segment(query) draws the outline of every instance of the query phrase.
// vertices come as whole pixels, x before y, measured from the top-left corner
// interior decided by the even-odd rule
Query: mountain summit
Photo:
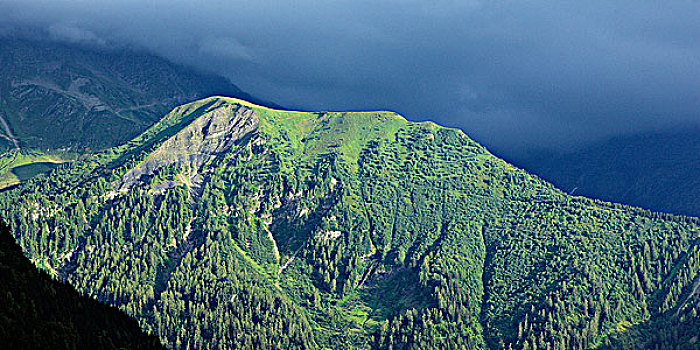
[[[392,112],[332,112],[314,113],[273,110],[233,98],[214,97],[179,106],[135,139],[81,161],[66,164],[1,195],[0,206],[18,241],[32,259],[81,291],[124,309],[171,348],[266,349],[550,349],[695,347],[698,343],[698,278],[700,271],[700,224],[696,218],[659,214],[631,207],[569,195],[494,156],[460,131],[426,123],[413,123]]]

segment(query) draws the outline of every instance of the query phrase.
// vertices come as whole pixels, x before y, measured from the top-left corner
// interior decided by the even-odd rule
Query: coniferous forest
[[[0,281],[0,306],[0,338],[4,349],[57,349],[61,348],[74,349],[163,349],[157,338],[142,332],[135,320],[131,319],[118,310],[85,296],[79,296],[72,286],[54,280],[47,274],[38,270],[24,255],[10,233],[7,226],[0,222]]]
[[[274,110],[235,99],[213,97],[177,107],[143,134],[124,144],[58,167],[0,195],[0,212],[25,254],[47,273],[72,285],[78,292],[114,306],[136,319],[144,331],[157,336],[170,349],[700,349],[700,221],[696,218],[657,213],[623,205],[569,195],[494,156],[460,131],[428,123],[412,123],[391,112],[313,113]]]

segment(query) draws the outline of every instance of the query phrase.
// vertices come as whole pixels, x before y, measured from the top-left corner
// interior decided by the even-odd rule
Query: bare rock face
[[[128,189],[138,182],[142,177],[151,175],[159,169],[176,164],[187,170],[188,177],[193,178],[200,173],[203,166],[232,149],[237,142],[258,128],[260,118],[249,108],[244,106],[221,103],[191,123],[179,132],[164,142],[141,163],[129,171],[117,182],[113,184],[113,188],[120,190]]]

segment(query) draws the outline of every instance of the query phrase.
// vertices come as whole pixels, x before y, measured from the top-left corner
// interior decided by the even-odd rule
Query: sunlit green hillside
[[[426,123],[412,123],[391,112],[313,113],[272,110],[235,99],[215,97],[180,106],[134,140],[77,162],[66,163],[2,195],[0,206],[19,243],[31,258],[87,294],[122,308],[174,349],[581,349],[601,347],[697,348],[697,336],[662,337],[664,328],[697,326],[700,261],[700,222],[694,218],[658,214],[631,207],[571,196],[495,157],[460,131]],[[643,329],[648,338],[634,337]]]

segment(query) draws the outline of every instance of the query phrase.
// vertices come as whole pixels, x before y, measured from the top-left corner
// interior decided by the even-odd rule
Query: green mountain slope
[[[0,306],[0,338],[3,348],[16,349],[163,349],[157,338],[143,333],[136,322],[117,310],[88,297],[80,295],[69,285],[52,280],[48,275],[37,270],[25,256],[14,240],[7,226],[0,222]]]
[[[495,157],[460,131],[426,123],[412,123],[391,112],[311,113],[272,110],[235,99],[210,98],[178,107],[136,139],[82,161],[61,165],[46,176],[38,176],[18,188],[1,194],[0,209],[26,253],[82,291],[123,309],[172,348],[383,349],[579,349],[626,344],[662,344],[662,340],[645,340],[629,335],[641,327],[697,322],[700,261],[700,223],[698,219],[659,214],[631,207],[569,196],[543,181]],[[697,338],[684,337],[673,340],[692,347]]]

